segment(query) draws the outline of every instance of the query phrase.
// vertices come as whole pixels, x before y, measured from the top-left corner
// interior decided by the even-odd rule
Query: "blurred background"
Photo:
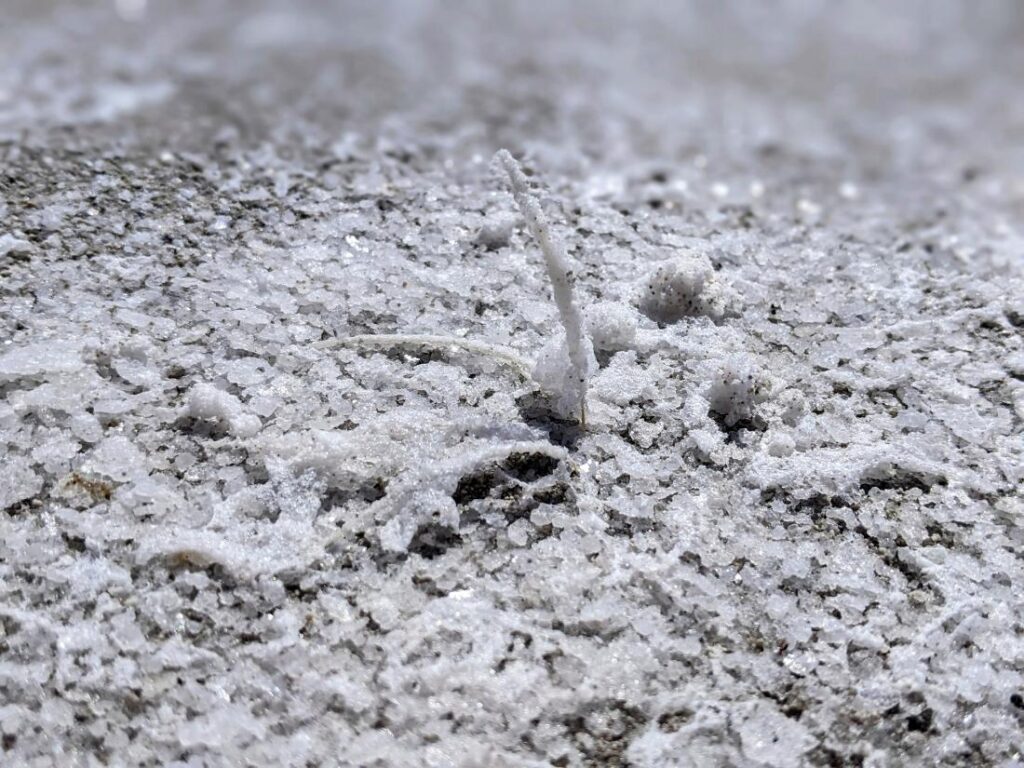
[[[71,129],[84,141],[117,141],[199,151],[223,144],[333,147],[343,154],[346,140],[432,145],[454,162],[502,145],[542,147],[556,164],[582,156],[600,164],[646,157],[748,163],[752,153],[786,152],[820,161],[855,164],[861,174],[941,167],[955,148],[958,165],[1020,167],[1024,106],[1019,87],[1024,73],[1024,5],[1014,0],[975,2],[951,0],[778,0],[758,3],[611,1],[480,2],[467,0],[377,0],[373,2],[198,0],[7,0],[0,29],[0,139],[32,143]]]

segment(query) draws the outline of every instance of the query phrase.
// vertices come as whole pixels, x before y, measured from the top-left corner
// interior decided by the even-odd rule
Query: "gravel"
[[[1024,440],[1024,177],[1023,10],[1017,2],[542,2],[9,1],[0,28],[0,763],[15,766],[764,766],[1020,766],[1024,719]],[[521,161],[568,262],[594,356],[583,425],[559,408],[533,363],[557,372],[566,348],[542,257],[491,158],[503,146]]]

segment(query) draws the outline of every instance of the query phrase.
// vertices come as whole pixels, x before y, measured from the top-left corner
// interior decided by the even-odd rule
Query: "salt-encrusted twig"
[[[316,342],[313,346],[320,349],[329,349],[341,347],[369,347],[382,348],[411,347],[441,349],[448,347],[455,347],[470,353],[490,357],[508,365],[529,378],[532,363],[517,355],[513,350],[484,342],[473,341],[458,337],[438,335],[400,334],[367,334],[335,338]]]
[[[553,295],[565,333],[567,350],[571,367],[571,377],[578,403],[581,422],[585,423],[585,403],[589,365],[589,358],[581,314],[575,302],[572,284],[572,273],[562,244],[552,238],[551,227],[536,198],[530,193],[527,180],[518,163],[507,150],[502,149],[496,153],[494,160],[508,175],[513,196],[531,233],[538,243],[544,257],[547,273],[552,285]]]

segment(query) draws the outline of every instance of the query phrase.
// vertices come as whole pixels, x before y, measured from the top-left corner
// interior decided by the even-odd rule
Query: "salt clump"
[[[216,421],[224,424],[231,433],[239,437],[251,437],[260,431],[262,425],[258,416],[247,413],[237,397],[212,385],[201,383],[194,386],[190,393],[187,409],[187,414],[195,419]]]
[[[713,412],[721,416],[726,426],[731,427],[739,422],[749,420],[754,414],[756,405],[764,401],[767,397],[769,384],[763,373],[753,364],[747,355],[734,354],[724,361],[707,386],[705,395]]]
[[[478,230],[475,241],[489,250],[495,250],[505,247],[509,244],[513,228],[516,222],[516,217],[510,214],[502,213],[495,213],[488,216]]]
[[[719,321],[726,313],[728,306],[728,292],[718,279],[710,260],[706,255],[686,251],[682,254],[659,265],[650,273],[641,286],[639,305],[642,312],[656,322],[670,324],[689,316],[703,315]]]
[[[584,313],[586,328],[595,352],[609,354],[628,349],[633,345],[637,334],[637,321],[635,310],[624,304],[613,302],[600,302],[587,307]]]

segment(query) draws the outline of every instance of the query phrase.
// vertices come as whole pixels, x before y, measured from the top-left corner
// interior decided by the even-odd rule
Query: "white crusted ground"
[[[4,765],[618,766],[1020,765],[1024,716],[1023,420],[1024,416],[1024,183],[1021,12],[1017,2],[544,3],[100,2],[11,1],[0,26],[0,719]],[[530,378],[530,364],[561,329],[539,254],[488,159],[503,145],[523,160],[568,251],[600,367],[589,384],[586,428],[556,418]],[[418,343],[424,333],[463,341]]]

